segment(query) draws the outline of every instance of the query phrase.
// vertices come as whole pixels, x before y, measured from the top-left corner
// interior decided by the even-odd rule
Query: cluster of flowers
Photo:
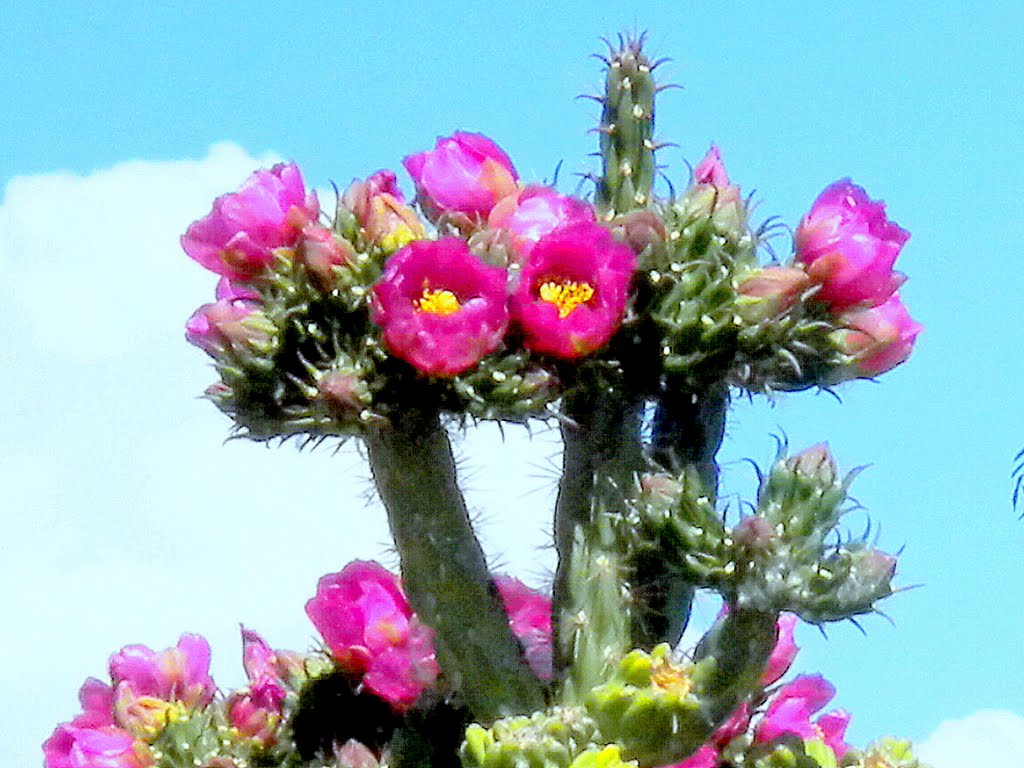
[[[867,377],[881,374],[906,360],[922,327],[910,317],[897,292],[906,277],[893,269],[897,255],[911,235],[886,217],[884,203],[870,200],[865,190],[846,178],[832,184],[821,193],[795,232],[795,254],[791,266],[769,266],[738,287],[740,295],[773,299],[782,311],[813,287],[813,299],[826,305],[843,328],[836,340],[839,350],[854,359],[860,372]]]
[[[323,576],[305,609],[324,640],[328,659],[272,649],[258,633],[242,628],[243,662],[249,684],[222,698],[210,674],[210,646],[201,635],[184,634],[175,647],[156,652],[142,645],[127,646],[110,658],[110,684],[90,677],[79,690],[82,712],[70,722],[59,725],[43,746],[46,768],[143,768],[161,764],[161,735],[169,727],[195,717],[202,718],[200,727],[191,733],[215,731],[217,744],[227,744],[227,754],[241,754],[275,745],[280,741],[301,686],[316,673],[337,668],[357,683],[357,687],[387,702],[396,715],[408,709],[423,691],[435,684],[439,671],[435,660],[432,631],[417,620],[402,591],[399,578],[375,562],[353,561],[340,572]],[[539,677],[551,677],[551,634],[550,599],[510,577],[500,577],[496,583],[508,610],[510,626],[523,645],[528,662]],[[232,766],[236,763],[221,761],[210,766]]]
[[[359,253],[375,252],[387,258],[369,292],[370,318],[380,329],[388,351],[430,377],[451,377],[468,370],[499,348],[520,346],[536,354],[570,360],[591,355],[609,343],[626,313],[638,260],[653,240],[666,237],[664,224],[651,212],[643,212],[613,234],[615,222],[601,222],[590,204],[543,186],[523,186],[508,155],[489,138],[469,132],[438,140],[435,149],[407,157],[403,163],[415,182],[419,211],[437,227],[437,238],[428,237],[426,222],[406,202],[391,171],[381,171],[351,185],[341,197],[333,229],[321,225],[317,197],[306,190],[297,166],[287,163],[253,174],[239,191],[219,197],[209,215],[191,225],[181,241],[186,253],[222,278],[215,303],[202,306],[187,323],[187,339],[214,356],[268,344],[270,329],[260,314],[260,285],[280,248],[294,252],[323,290],[334,288],[338,271],[355,265]],[[832,311],[843,331],[836,343],[841,351],[857,361],[861,375],[877,375],[907,359],[920,328],[908,315],[895,291],[904,278],[891,267],[909,234],[887,219],[883,203],[871,201],[863,190],[845,179],[825,189],[796,232],[796,254],[791,265],[761,269],[738,285],[739,295],[783,309],[809,294]],[[738,186],[732,185],[714,146],[694,171],[695,187],[713,192],[717,209],[729,202],[740,205]],[[340,233],[351,219],[356,233],[344,238]]]

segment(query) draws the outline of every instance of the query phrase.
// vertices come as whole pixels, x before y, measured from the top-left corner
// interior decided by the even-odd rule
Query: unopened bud
[[[352,244],[328,229],[317,225],[309,225],[302,230],[301,257],[305,266],[313,275],[323,289],[331,287],[334,281],[334,268],[352,264],[355,259],[355,252]]]
[[[777,537],[773,528],[769,522],[762,517],[754,515],[743,518],[733,530],[733,539],[737,546],[752,552],[762,552],[768,550],[771,544]]]
[[[667,235],[664,223],[660,217],[651,210],[639,210],[630,212],[616,217],[610,224],[611,231],[618,236],[639,256],[649,249],[666,241]]]
[[[340,415],[350,417],[359,413],[370,403],[370,395],[366,382],[355,373],[349,373],[341,371],[332,371],[321,377],[318,383],[319,394],[323,400],[329,407]]]
[[[808,478],[816,480],[824,485],[831,485],[835,483],[838,472],[834,459],[826,441],[812,446],[786,460],[786,465],[791,471]]]
[[[775,317],[789,309],[813,283],[804,270],[792,267],[770,266],[751,273],[741,279],[736,288],[739,295],[736,303],[737,313],[745,322],[752,325]]]

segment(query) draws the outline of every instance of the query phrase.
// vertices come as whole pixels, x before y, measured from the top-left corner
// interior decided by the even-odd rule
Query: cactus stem
[[[405,412],[402,421],[366,431],[365,441],[374,480],[388,513],[389,523],[400,558],[404,585],[410,604],[422,621],[434,629],[438,661],[445,674],[460,689],[474,717],[485,722],[505,716],[538,710],[544,703],[543,690],[525,662],[520,645],[512,633],[501,600],[489,574],[481,546],[472,529],[467,507],[456,482],[455,463],[448,437],[436,412]]]

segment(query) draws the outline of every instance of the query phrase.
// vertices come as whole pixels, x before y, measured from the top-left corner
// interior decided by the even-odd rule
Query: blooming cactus
[[[811,722],[811,717],[828,703],[836,693],[834,687],[819,675],[802,675],[781,688],[772,699],[756,730],[756,742],[767,742],[786,734],[793,734],[807,740],[820,739],[830,748],[837,758],[841,758],[848,748],[842,739],[849,721],[849,715],[840,709],[823,715],[815,722]]]
[[[496,577],[495,582],[504,603],[512,630],[522,644],[527,661],[536,675],[541,678],[550,679],[552,675],[552,635],[551,600],[546,595],[531,589],[517,579],[506,576]]]
[[[541,186],[530,186],[503,199],[491,210],[487,223],[488,227],[507,231],[512,235],[517,259],[521,261],[528,257],[535,243],[542,237],[563,226],[578,222],[592,222],[596,219],[592,207],[576,198],[559,194],[553,189]]]
[[[433,683],[438,672],[433,650],[431,630],[416,620],[395,576],[375,562],[354,561],[337,573],[325,575],[318,583],[316,595],[307,602],[306,611],[335,659],[344,669],[361,675],[366,687],[399,709],[409,707],[424,689]]]
[[[255,278],[272,263],[274,249],[294,245],[303,226],[319,217],[319,204],[315,193],[306,191],[300,171],[294,163],[276,165],[271,169],[258,171],[251,175],[238,191],[218,198],[209,214],[191,225],[181,239],[181,244],[186,253],[209,270],[225,276],[245,280]]]
[[[808,274],[822,286],[817,297],[838,311],[858,304],[879,304],[893,294],[905,278],[891,269],[901,249],[910,237],[909,233],[887,218],[884,203],[871,200],[863,188],[844,178],[827,187],[818,197],[796,232],[796,259],[807,266]]]
[[[636,256],[628,246],[613,239],[608,230],[596,223],[582,222],[560,228],[538,240],[522,270],[518,287],[512,299],[512,314],[524,334],[524,345],[535,352],[570,359],[590,354],[607,343],[620,324],[627,304],[631,277],[636,265]]]
[[[855,369],[860,376],[875,376],[890,370],[905,361],[911,353],[917,337],[924,328],[912,319],[902,303],[898,294],[894,294],[885,301],[877,306],[847,312],[839,317],[847,329],[837,333],[841,351],[855,358]]]
[[[443,214],[458,214],[477,219],[486,218],[498,201],[516,191],[518,175],[508,155],[490,139],[480,134],[456,132],[452,137],[438,139],[434,149],[405,157],[403,164],[414,180],[420,202],[426,213],[435,219]]]
[[[469,368],[501,345],[508,320],[506,305],[506,273],[502,269],[484,264],[472,254],[464,240],[449,237],[436,241],[419,241],[411,243],[388,260],[382,279],[373,287],[372,318],[381,327],[390,352],[431,376],[452,376]]]

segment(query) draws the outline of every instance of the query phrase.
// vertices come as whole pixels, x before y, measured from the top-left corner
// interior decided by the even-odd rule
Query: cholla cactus
[[[848,486],[824,445],[778,460],[763,477],[754,512],[732,522],[718,507],[718,454],[732,392],[767,393],[830,386],[883,373],[907,359],[920,329],[900,302],[895,259],[909,237],[864,190],[845,179],[826,188],[797,228],[792,259],[761,264],[759,252],[773,225],[752,223],[751,209],[713,144],[678,194],[659,195],[655,112],[659,85],[642,36],[609,47],[598,129],[601,169],[589,198],[522,181],[510,157],[490,137],[460,131],[403,160],[416,191],[408,203],[394,172],[384,169],[352,182],[327,215],[293,163],[257,172],[236,192],[223,196],[181,239],[187,254],[221,278],[215,301],[200,308],[187,324],[187,339],[212,357],[219,379],[206,394],[250,440],[361,439],[393,533],[402,575],[361,560],[323,578],[306,607],[324,646],[308,656],[273,650],[255,633],[243,631],[247,686],[220,696],[208,676],[205,641],[187,636],[154,667],[154,652],[126,649],[112,666],[112,682],[83,685],[83,712],[46,742],[47,768],[79,768],[100,757],[119,768],[429,768],[635,768],[677,763],[688,768],[916,767],[904,745],[887,740],[860,753],[844,744],[845,712],[816,715],[835,691],[821,679],[805,676],[775,688],[793,659],[792,624],[847,620],[871,611],[894,590],[895,558],[839,531]],[[553,527],[559,564],[550,598],[490,572],[460,489],[447,429],[479,419],[521,423],[557,418],[565,446]],[[717,591],[726,607],[689,656],[675,651],[696,589]]]

